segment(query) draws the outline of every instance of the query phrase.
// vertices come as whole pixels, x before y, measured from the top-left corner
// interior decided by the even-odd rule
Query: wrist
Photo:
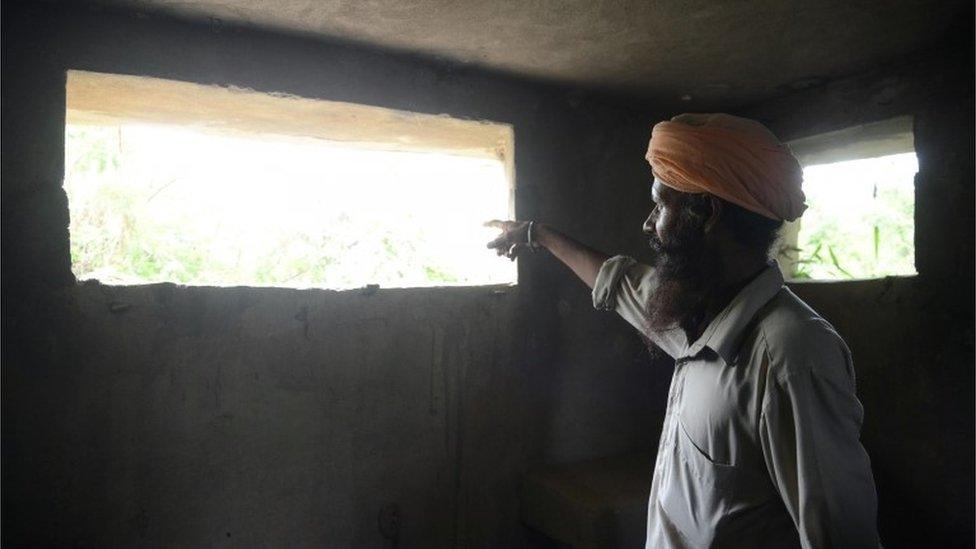
[[[547,244],[549,240],[549,236],[551,235],[551,229],[546,225],[540,222],[533,221],[531,227],[531,238],[530,243],[536,247],[548,247]]]

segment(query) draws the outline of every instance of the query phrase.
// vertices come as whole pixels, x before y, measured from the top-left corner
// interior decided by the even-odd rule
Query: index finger
[[[492,228],[496,228],[504,231],[511,222],[512,221],[505,221],[494,219],[496,220],[491,220],[484,223],[483,226]]]

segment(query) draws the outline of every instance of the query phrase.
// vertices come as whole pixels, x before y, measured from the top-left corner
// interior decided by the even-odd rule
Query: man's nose
[[[656,208],[649,215],[645,221],[642,228],[643,232],[648,235],[653,235],[656,231],[655,227],[656,221]]]

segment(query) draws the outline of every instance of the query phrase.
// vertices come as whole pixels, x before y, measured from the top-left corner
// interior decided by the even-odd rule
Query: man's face
[[[682,256],[693,252],[692,248],[702,247],[704,236],[702,224],[703,219],[697,219],[692,216],[688,207],[689,196],[665,185],[655,178],[652,187],[652,199],[655,205],[643,226],[643,232],[648,235],[650,247],[661,256]]]
[[[693,212],[692,204],[696,203],[701,207],[701,197],[693,197],[670,188],[655,179],[652,188],[652,197],[655,204],[642,229],[648,236],[649,245],[655,253],[652,262],[661,276],[661,288],[652,296],[647,308],[650,312],[649,325],[656,330],[679,323],[694,314],[719,273],[704,227],[705,219],[699,206],[699,214]]]

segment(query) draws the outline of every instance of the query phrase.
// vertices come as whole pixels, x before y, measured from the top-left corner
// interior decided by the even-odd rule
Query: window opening
[[[169,282],[192,285],[351,288],[372,284],[388,287],[475,285],[516,282],[516,266],[485,252],[484,245],[495,233],[481,226],[484,220],[509,217],[512,212],[512,131],[509,125],[460,120],[343,103],[319,101],[146,78],[69,71],[65,187],[69,202],[72,270],[77,277],[115,285]]]
[[[829,280],[864,279],[916,274],[914,246],[914,179],[918,169],[918,161],[912,145],[911,117],[905,117],[875,124],[853,128],[790,143],[804,170],[803,188],[808,208],[799,220],[784,227],[780,263],[787,277],[796,280]]]

